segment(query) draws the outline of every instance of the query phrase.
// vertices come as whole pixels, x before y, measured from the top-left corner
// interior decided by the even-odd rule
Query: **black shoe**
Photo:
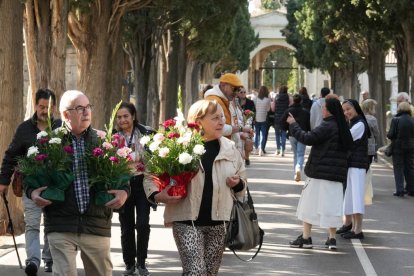
[[[312,249],[313,247],[312,243],[312,239],[310,236],[308,239],[304,239],[302,235],[299,235],[297,239],[289,242],[290,246],[290,247],[297,248],[303,248],[301,247],[308,249]]]
[[[346,233],[351,231],[352,227],[352,223],[348,225],[344,225],[336,231],[336,234],[341,234]]]
[[[250,165],[250,160],[248,159],[245,160],[245,165],[248,166]]]
[[[352,232],[347,233],[342,235],[343,238],[346,239],[364,239],[364,237],[363,232],[361,232],[357,234],[356,233],[352,231]]]
[[[407,195],[413,197],[414,197],[414,192],[407,192]]]
[[[393,196],[402,197],[404,197],[404,192],[397,192],[393,193]]]
[[[53,262],[51,261],[47,262],[44,264],[44,271],[47,272],[52,272],[52,270]]]
[[[32,262],[33,261],[30,261],[26,262],[26,264],[25,271],[26,275],[31,276],[37,276],[38,267],[37,267],[36,263]]]
[[[145,264],[140,264],[142,265],[137,265],[138,275],[143,276],[145,276],[150,275],[148,269],[147,269]]]
[[[267,153],[264,148],[263,150],[262,148],[262,151],[265,155]]]
[[[135,271],[135,264],[131,264],[133,265],[126,265],[126,267],[122,275],[126,276],[133,275],[134,275]]]
[[[328,237],[327,241],[325,243],[325,247],[330,249],[331,250],[336,250],[337,248],[336,243],[336,239],[334,238],[330,238]]]

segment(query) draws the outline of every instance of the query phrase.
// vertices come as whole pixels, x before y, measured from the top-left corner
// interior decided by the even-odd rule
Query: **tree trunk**
[[[67,18],[69,6],[68,0],[57,0],[52,2],[48,0],[40,1],[29,0],[25,2],[24,23],[25,34],[26,34],[27,59],[32,102],[35,106],[35,92],[40,88],[49,88],[54,91],[59,99],[65,88],[65,76],[67,33]]]
[[[353,93],[352,92],[354,75],[352,71],[352,70],[344,68],[340,69],[336,69],[332,71],[331,76],[333,76],[332,80],[332,88],[335,94],[339,96],[343,96],[344,98],[345,99],[352,98]]]
[[[22,122],[23,90],[23,35],[22,31],[23,27],[23,20],[22,16],[23,12],[23,7],[20,1],[12,0],[0,0],[0,28],[3,37],[8,39],[0,39],[0,128],[2,131],[2,139],[0,139],[0,158],[3,159],[6,150],[12,138],[17,125]],[[7,196],[15,232],[18,235],[24,232],[23,209],[21,198],[16,198],[10,188]],[[8,223],[8,219],[6,209],[2,199],[0,199],[0,235],[4,235],[7,229]]]
[[[398,91],[401,92],[408,92],[409,90],[409,83],[408,62],[408,49],[404,37],[398,37],[394,40],[396,59],[397,57],[397,61],[398,83]]]
[[[380,140],[378,143],[379,148],[384,144],[385,140],[386,118],[386,112],[385,105],[388,99],[386,99],[385,86],[385,52],[379,44],[373,43],[368,43],[368,70],[367,70],[369,82],[369,90],[372,98],[377,101],[377,117],[380,135]]]
[[[150,65],[150,70],[148,88],[148,92],[147,105],[149,113],[147,117],[147,124],[151,126],[156,129],[158,129],[160,120],[160,104],[159,81],[159,73],[158,75],[159,69],[158,67],[159,63],[159,56],[154,53],[155,57],[152,61]]]
[[[159,120],[160,121],[162,122],[166,120],[167,116],[166,115],[166,96],[167,86],[168,64],[168,59],[167,59],[169,40],[169,35],[165,34],[162,39],[163,43],[162,44],[159,48],[160,48],[160,77],[159,75],[160,80],[160,84],[159,101],[160,101]]]
[[[414,24],[411,19],[412,18],[405,18],[401,23],[406,43],[407,50],[408,64],[409,75],[411,80],[411,85],[410,90],[411,94],[412,102],[414,102],[414,84],[413,86],[414,78],[414,53],[412,49],[414,49],[414,32],[413,34]],[[409,92],[408,90],[405,92]]]
[[[178,99],[177,95],[178,93],[178,63],[180,40],[180,36],[177,30],[173,29],[171,31],[171,38],[169,47],[168,58],[168,69],[166,79],[166,85],[167,83],[166,92],[166,118],[172,118],[176,116],[176,111]]]

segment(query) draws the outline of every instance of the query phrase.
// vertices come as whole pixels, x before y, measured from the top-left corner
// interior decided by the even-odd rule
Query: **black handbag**
[[[247,262],[252,260],[256,257],[260,250],[263,242],[264,231],[259,227],[257,215],[254,209],[253,201],[248,188],[247,189],[247,201],[240,202],[233,194],[234,202],[230,220],[227,229],[225,245],[231,250],[232,250],[236,257],[243,261]],[[246,251],[254,248],[259,246],[255,254],[250,259],[246,260],[242,259],[236,254],[236,250]]]
[[[386,147],[384,150],[384,154],[389,157],[391,157],[393,153],[393,141],[390,141],[392,142],[388,145]]]

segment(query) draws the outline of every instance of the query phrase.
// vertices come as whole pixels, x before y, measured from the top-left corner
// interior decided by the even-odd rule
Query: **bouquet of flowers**
[[[114,109],[110,120],[109,127],[106,127],[107,132],[97,130],[98,142],[94,147],[90,148],[86,154],[86,159],[88,170],[89,187],[95,189],[95,205],[103,205],[114,198],[113,194],[108,194],[107,190],[118,189],[124,189],[128,187],[130,178],[132,174],[130,165],[132,161],[130,154],[132,150],[125,146],[125,140],[118,135],[112,135],[113,125],[114,119],[121,103],[121,101]]]
[[[244,125],[247,126],[248,126],[252,127],[254,118],[255,118],[255,113],[252,111],[248,109],[246,109],[243,114],[244,121]]]
[[[35,189],[40,187],[47,186],[47,189],[42,192],[41,196],[45,199],[57,201],[64,201],[64,192],[74,179],[71,169],[73,150],[68,140],[63,138],[69,131],[63,126],[52,131],[50,115],[49,110],[48,126],[45,131],[42,131],[37,134],[37,140],[34,146],[29,148],[26,156],[18,159],[18,170],[24,175],[23,183],[25,187]]]
[[[185,197],[187,194],[187,186],[198,171],[201,157],[205,152],[202,136],[198,132],[200,127],[196,124],[192,123],[187,124],[182,113],[178,109],[178,116],[173,119],[169,119],[163,123],[163,128],[153,135],[149,136],[145,136],[140,139],[140,143],[148,149],[144,154],[145,170],[156,178],[156,183],[160,192],[169,185],[173,186],[169,191],[169,195]]]

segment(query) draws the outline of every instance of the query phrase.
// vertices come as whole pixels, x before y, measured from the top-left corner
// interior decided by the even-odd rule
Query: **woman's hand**
[[[168,185],[165,189],[155,195],[154,198],[155,202],[158,203],[173,204],[178,203],[181,199],[183,197],[179,196],[170,196],[168,193],[172,186]]]
[[[292,114],[289,112],[289,116],[288,116],[287,120],[286,120],[289,125],[296,122],[296,121]]]
[[[114,195],[114,198],[110,201],[105,204],[106,207],[113,209],[117,209],[121,208],[124,204],[128,197],[128,193],[124,190],[108,190],[108,194],[109,193]]]
[[[235,176],[231,176],[226,178],[226,182],[227,186],[230,186],[228,187],[232,188],[238,184],[239,184],[240,180],[240,176],[238,175],[233,175]]]

